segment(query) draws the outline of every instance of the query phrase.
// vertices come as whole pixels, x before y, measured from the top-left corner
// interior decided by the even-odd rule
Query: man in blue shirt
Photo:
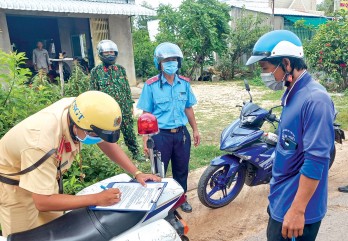
[[[270,215],[267,231],[267,237],[269,241],[289,240],[294,237],[298,240],[309,241],[315,241],[322,220],[327,210],[327,191],[330,154],[334,144],[334,132],[333,125],[335,113],[333,104],[324,87],[314,80],[307,71],[307,67],[303,59],[304,55],[301,40],[293,33],[286,30],[276,30],[265,34],[255,44],[252,55],[248,60],[247,65],[258,62],[262,70],[261,77],[266,86],[274,90],[282,90],[285,85],[286,90],[282,98],[282,104],[283,108],[278,129],[279,135],[275,155],[270,185],[269,206],[268,211]]]
[[[154,62],[156,67],[161,73],[157,76],[153,77],[146,81],[136,108],[142,109],[146,113],[151,113],[156,116],[160,130],[159,134],[153,137],[155,144],[155,149],[161,152],[161,156],[166,173],[169,162],[171,159],[173,178],[183,187],[185,194],[187,191],[187,181],[189,166],[191,141],[190,135],[186,127],[188,121],[193,130],[194,146],[200,145],[200,138],[192,106],[197,103],[196,99],[190,86],[189,79],[177,74],[183,59],[183,55],[179,47],[175,44],[166,42],[157,46],[154,55]],[[191,212],[192,208],[187,200],[182,204],[181,209],[186,212]],[[146,145],[147,137],[144,137],[144,150],[147,155],[148,151]]]

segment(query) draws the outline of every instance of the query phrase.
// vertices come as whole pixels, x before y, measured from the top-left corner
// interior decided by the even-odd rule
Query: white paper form
[[[121,193],[121,198],[120,202],[114,205],[104,207],[102,206],[97,206],[92,209],[99,210],[109,210],[130,211],[148,211],[152,209],[160,196],[166,184],[167,183],[161,183],[157,182],[151,183],[145,183],[148,185],[144,188],[140,183],[130,182],[125,183],[114,183],[111,188],[118,188]],[[109,183],[108,188],[111,187]]]

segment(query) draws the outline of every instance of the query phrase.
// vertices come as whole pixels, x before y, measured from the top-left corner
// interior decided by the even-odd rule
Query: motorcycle
[[[152,240],[171,241],[189,241],[186,235],[189,228],[176,210],[185,200],[183,189],[173,178],[164,178],[164,173],[155,167],[152,167],[153,174],[159,174],[163,177],[161,181],[167,183],[162,193],[157,200],[155,207],[149,211],[121,211],[95,210],[88,207],[70,211],[58,218],[48,223],[28,231],[11,234],[6,238],[0,236],[0,241],[46,241],[50,240],[55,241],[83,241],[87,240],[100,241],[148,241]],[[88,194],[92,191],[113,182],[129,182],[136,181],[126,174],[120,174],[94,184],[80,191],[77,195],[83,195]],[[149,125],[146,118],[142,118],[139,122],[139,134],[146,134],[149,138],[149,142],[153,141],[151,135],[157,134],[151,131],[158,132],[158,124],[156,130],[157,119],[154,124]],[[152,164],[155,156],[151,146],[149,146],[151,152]]]
[[[272,111],[280,106],[276,106],[268,110],[262,108],[253,102],[248,82],[244,79],[245,88],[248,93],[250,98],[249,102],[243,102],[243,106],[236,106],[241,108],[240,116],[221,133],[220,149],[229,153],[213,159],[200,178],[197,191],[200,202],[204,205],[211,208],[220,208],[232,202],[238,195],[245,184],[249,186],[255,186],[269,183],[272,176],[272,167],[275,156],[274,152],[277,144],[277,134],[268,131],[268,133],[261,129],[265,122],[270,123],[276,130],[276,125],[280,121]],[[337,123],[334,124],[335,136],[335,141],[341,143],[345,139],[344,132]],[[330,156],[330,167],[332,166],[336,153],[335,145]]]

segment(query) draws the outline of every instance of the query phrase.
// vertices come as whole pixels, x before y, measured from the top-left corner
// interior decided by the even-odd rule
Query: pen
[[[293,236],[291,241],[296,241],[296,238]]]
[[[103,185],[100,186],[100,188],[104,189],[102,190],[107,190],[108,188]]]

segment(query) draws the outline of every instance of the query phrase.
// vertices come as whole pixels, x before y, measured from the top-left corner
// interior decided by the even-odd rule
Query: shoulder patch
[[[179,75],[179,78],[185,81],[190,82],[190,78],[189,78]]]
[[[154,83],[159,80],[159,77],[157,76],[155,76],[151,78],[146,81],[145,83],[149,85],[153,83]]]

